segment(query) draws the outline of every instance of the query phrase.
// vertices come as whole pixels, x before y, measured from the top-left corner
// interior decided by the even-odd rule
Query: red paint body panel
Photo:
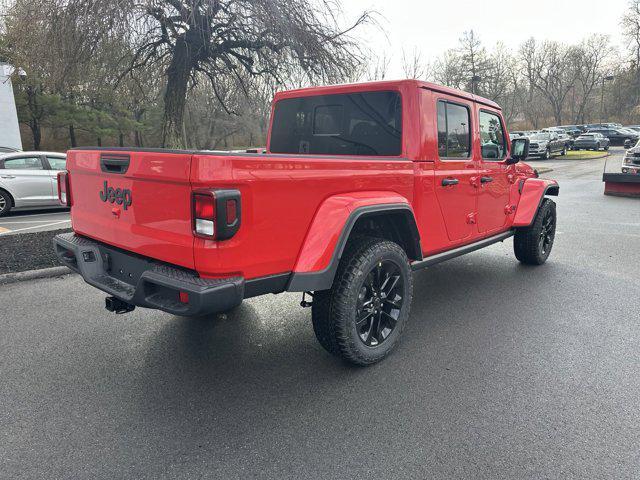
[[[557,186],[557,181],[537,178],[530,178],[525,180],[519,202],[517,206],[512,226],[517,227],[527,226],[532,223],[539,206],[547,188],[550,186]]]
[[[379,204],[409,205],[414,212],[424,256],[455,248],[504,231],[532,217],[546,181],[531,179],[532,169],[499,161],[489,164],[481,159],[478,120],[479,109],[489,110],[501,117],[500,108],[494,103],[471,94],[423,82],[408,80],[304,89],[277,93],[273,104],[284,98],[366,91],[398,90],[402,99],[402,154],[396,157],[241,154],[206,152],[130,151],[130,169],[124,174],[104,173],[100,167],[100,156],[108,151],[73,150],[67,155],[71,191],[74,203],[71,211],[73,228],[76,232],[135,253],[196,270],[203,277],[241,276],[250,279],[288,272],[317,272],[328,266],[349,214],[358,207]],[[201,188],[240,190],[242,220],[238,231],[230,240],[216,241],[192,236],[191,191]],[[472,150],[469,158],[455,163],[438,158],[436,104],[442,98],[466,105],[471,113]],[[105,180],[110,186],[130,189],[133,203],[126,211],[100,199]],[[487,187],[478,185],[476,179],[481,173],[500,178]],[[462,181],[455,187],[442,187],[442,178],[458,177]],[[517,185],[527,177],[521,200]]]
[[[299,156],[270,155],[266,156],[236,156],[194,155],[192,166],[192,188],[238,188],[242,197],[242,224],[237,234],[230,240],[217,242],[199,238],[195,240],[194,256],[196,269],[206,276],[238,274],[251,278],[293,271],[301,250],[320,207],[326,199],[344,191],[356,196],[363,195],[371,197],[370,193],[361,194],[357,192],[385,192],[385,197],[379,198],[377,203],[385,203],[392,194],[411,202],[413,190],[413,163],[398,159],[391,160],[343,158],[303,158]],[[325,253],[323,245],[314,256],[324,258]],[[313,259],[306,262],[314,264]]]
[[[73,193],[73,204],[71,210],[72,227],[77,233],[149,257],[188,268],[194,268],[190,203],[191,187],[189,178],[191,155],[153,152],[130,152],[130,166],[124,175],[101,172],[100,155],[108,152],[70,150],[67,157],[67,168],[70,172],[70,186]],[[114,203],[103,202],[98,193],[103,190],[105,180],[113,188],[126,188],[132,191],[133,204],[126,210]],[[119,209],[119,215],[115,215],[114,209]]]

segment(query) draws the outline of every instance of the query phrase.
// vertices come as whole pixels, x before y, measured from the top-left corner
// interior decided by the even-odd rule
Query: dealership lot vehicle
[[[640,140],[636,145],[626,151],[622,167],[622,173],[626,173],[631,174],[640,175]]]
[[[64,153],[39,152],[14,152],[0,155],[0,217],[6,215],[13,209],[27,209],[45,207],[59,207],[57,188],[57,173],[66,169],[66,157]]]
[[[567,151],[567,139],[562,139],[554,132],[539,132],[530,136],[529,156],[534,157],[539,157],[543,159],[548,159],[557,154],[561,155],[565,155]]]
[[[577,138],[575,140],[572,148],[575,150],[579,150],[583,149],[588,150],[599,150],[602,148],[608,151],[610,143],[609,139],[600,133],[587,133],[581,135]]]
[[[555,204],[544,195],[558,195],[557,182],[540,179],[530,166],[516,163],[527,155],[528,138],[509,141],[500,108],[495,103],[467,93],[424,82],[400,81],[304,89],[276,94],[266,154],[226,154],[208,152],[107,149],[81,149],[69,151],[68,172],[59,176],[60,199],[71,206],[74,233],[55,238],[55,249],[62,262],[80,273],[88,283],[110,294],[106,308],[121,314],[141,305],[184,316],[230,310],[249,297],[286,291],[313,292],[312,315],[316,337],[326,350],[356,364],[367,365],[383,359],[396,344],[408,318],[413,292],[412,271],[470,252],[513,236],[515,255],[523,263],[540,265],[548,258],[555,236]],[[430,118],[424,129],[419,128],[421,118]],[[165,204],[156,203],[160,188]]]
[[[589,129],[587,133],[598,133],[608,138],[611,146],[629,146],[636,143],[640,137],[640,133],[631,130],[627,130],[621,127],[613,128],[609,127],[607,128],[597,128]]]

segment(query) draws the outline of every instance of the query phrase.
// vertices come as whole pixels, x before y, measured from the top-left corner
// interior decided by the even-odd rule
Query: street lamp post
[[[477,92],[477,84],[482,81],[482,78],[480,76],[476,75],[474,75],[473,77],[472,75],[471,81],[472,93],[475,95]]]
[[[602,76],[601,97],[600,122],[601,124],[603,123],[604,111],[604,95],[605,81],[610,81],[614,79],[613,75]]]

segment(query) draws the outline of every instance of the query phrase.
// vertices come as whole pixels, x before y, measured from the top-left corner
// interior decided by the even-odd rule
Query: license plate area
[[[133,286],[137,285],[140,278],[144,272],[153,268],[156,263],[150,260],[136,256],[130,253],[124,253],[112,248],[101,246],[100,249],[106,274],[116,279]]]

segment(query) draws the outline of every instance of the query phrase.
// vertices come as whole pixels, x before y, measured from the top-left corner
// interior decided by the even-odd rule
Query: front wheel
[[[378,238],[362,237],[351,242],[343,255],[331,289],[314,293],[312,311],[313,328],[319,342],[329,352],[355,365],[365,366],[378,362],[388,355],[396,345],[408,320],[413,292],[413,278],[406,253],[398,244]]]
[[[518,229],[514,237],[514,252],[517,259],[522,263],[532,265],[541,265],[547,261],[554,243],[556,227],[556,204],[552,200],[545,198],[540,207],[532,224],[528,227]]]

